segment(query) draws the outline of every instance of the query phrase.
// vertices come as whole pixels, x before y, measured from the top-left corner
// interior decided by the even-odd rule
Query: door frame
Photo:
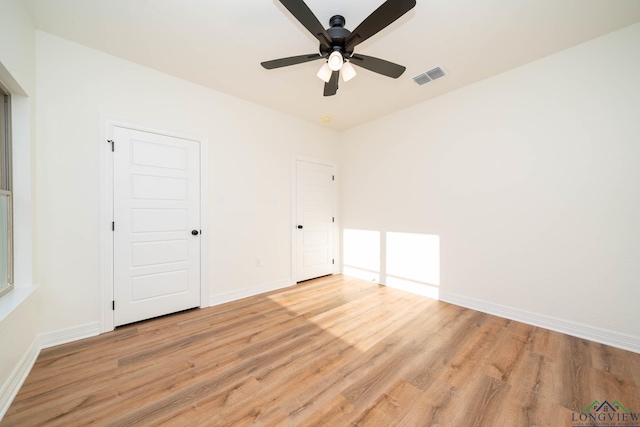
[[[200,149],[200,228],[203,232],[200,236],[200,308],[209,307],[210,303],[208,273],[208,245],[209,219],[208,215],[209,199],[209,184],[208,137],[171,131],[156,128],[115,118],[102,117],[100,121],[100,138],[99,142],[100,172],[100,289],[99,297],[100,319],[100,334],[114,330],[114,312],[112,308],[112,302],[114,298],[114,257],[113,232],[111,226],[113,220],[114,204],[114,181],[113,158],[111,144],[107,142],[112,139],[116,127],[174,137],[198,142]]]
[[[335,260],[332,274],[339,274],[341,270],[341,258],[339,250],[341,241],[339,231],[340,218],[338,214],[337,189],[337,185],[339,177],[336,163],[325,159],[295,154],[292,159],[291,204],[291,275],[293,285],[297,284],[297,254],[299,249],[297,245],[297,162],[301,161],[323,165],[332,167],[335,178],[332,187],[332,194],[333,204],[332,208],[335,221],[333,224],[333,259]]]

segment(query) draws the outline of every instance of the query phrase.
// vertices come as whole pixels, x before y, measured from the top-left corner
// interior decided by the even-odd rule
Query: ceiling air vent
[[[448,73],[446,71],[442,66],[438,66],[434,68],[427,71],[426,72],[416,76],[412,78],[418,85],[422,85],[444,76]]]

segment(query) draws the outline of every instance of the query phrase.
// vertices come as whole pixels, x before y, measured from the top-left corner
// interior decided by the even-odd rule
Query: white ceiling
[[[337,96],[322,97],[323,83],[315,75],[323,62],[317,61],[274,70],[265,70],[260,65],[261,61],[318,52],[318,43],[277,0],[29,0],[36,28],[105,52],[241,98],[320,124],[322,115],[332,116],[331,128],[342,130],[456,89],[640,21],[640,0],[418,0],[415,8],[386,29],[356,47],[356,52],[385,59],[406,66],[407,70],[397,81],[357,67],[359,76],[347,83],[341,81]],[[384,0],[339,1],[335,0],[305,0],[325,27],[332,15],[341,14],[346,18],[346,28],[353,29]],[[448,76],[423,86],[415,85],[412,77],[440,64],[450,72]]]

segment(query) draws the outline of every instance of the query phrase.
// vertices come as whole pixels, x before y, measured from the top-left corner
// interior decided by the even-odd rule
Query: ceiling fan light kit
[[[357,74],[352,64],[392,78],[397,78],[407,69],[402,66],[382,59],[353,53],[356,46],[388,26],[413,8],[416,4],[416,0],[387,0],[371,14],[352,32],[344,28],[345,18],[340,15],[334,15],[330,20],[330,28],[325,29],[303,0],[279,0],[300,23],[319,41],[319,53],[289,57],[264,62],[260,64],[266,69],[273,69],[302,63],[324,58],[328,61],[318,71],[317,76],[325,82],[324,96],[336,95],[340,72],[345,82],[350,80]]]
[[[333,71],[338,71],[341,69],[344,62],[344,59],[342,55],[339,51],[333,51],[329,56],[328,60],[329,68]]]
[[[320,69],[317,74],[317,77],[324,81],[325,83],[329,83],[332,73],[332,71],[328,63],[325,63]]]
[[[341,75],[342,75],[344,81],[347,82],[357,75],[355,68],[348,62],[344,62],[343,66],[342,67],[342,71]]]

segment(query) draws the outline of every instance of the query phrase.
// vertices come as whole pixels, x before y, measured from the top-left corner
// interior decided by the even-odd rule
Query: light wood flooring
[[[125,426],[161,425],[180,426],[346,426],[350,425],[387,426],[572,426],[572,412],[586,409],[593,401],[618,401],[628,410],[640,410],[640,355],[343,276],[331,276],[306,282],[294,287],[206,309],[193,310],[123,327],[107,334],[43,350],[0,426],[69,426],[92,425]]]

